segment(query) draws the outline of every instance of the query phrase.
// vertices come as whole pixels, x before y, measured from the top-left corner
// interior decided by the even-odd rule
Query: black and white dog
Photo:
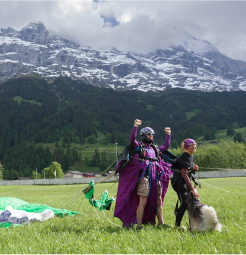
[[[193,197],[192,191],[191,193],[190,191],[187,198],[188,210],[188,215],[189,217],[191,230],[201,230],[205,231],[210,230],[216,230],[220,232],[221,232],[221,227],[222,227],[220,223],[214,208],[205,204],[201,203],[199,197]]]

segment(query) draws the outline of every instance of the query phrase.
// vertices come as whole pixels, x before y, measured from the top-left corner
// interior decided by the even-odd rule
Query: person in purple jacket
[[[149,127],[146,127],[140,130],[141,141],[139,144],[136,140],[138,126],[142,124],[140,120],[135,120],[133,129],[130,136],[131,150],[133,155],[131,160],[127,164],[119,173],[119,181],[117,197],[114,216],[122,220],[123,226],[128,227],[132,226],[137,223],[137,229],[141,229],[143,224],[150,223],[155,224],[156,215],[158,220],[158,225],[164,225],[163,219],[162,208],[164,199],[168,186],[171,173],[171,165],[161,160],[160,154],[169,148],[171,139],[171,132],[170,128],[165,128],[166,138],[164,145],[159,147],[155,144],[153,139],[154,133],[153,129]]]

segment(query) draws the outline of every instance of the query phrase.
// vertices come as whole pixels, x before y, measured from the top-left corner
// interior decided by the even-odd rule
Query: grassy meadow
[[[110,152],[112,156],[112,158],[116,159],[116,145],[112,143],[103,144],[99,142],[95,144],[88,144],[86,141],[84,144],[74,143],[73,142],[69,145],[71,149],[76,147],[81,153],[81,158],[83,159],[79,162],[70,167],[70,170],[74,170],[84,172],[90,172],[99,171],[98,167],[94,167],[86,166],[85,161],[86,156],[87,157],[91,160],[93,153],[94,153],[96,148],[98,149],[100,153],[104,151]],[[219,143],[225,141],[234,141],[234,136],[228,136],[227,134],[227,130],[218,130],[220,131],[216,131],[215,138],[213,141],[215,141]],[[209,145],[211,141],[209,139],[208,141],[204,139],[204,136],[201,136],[195,139],[197,143],[202,143],[205,145]],[[246,136],[246,127],[243,128],[235,129],[236,134],[237,133],[241,133],[243,137]],[[51,143],[38,143],[43,145],[42,146],[51,148],[55,148],[55,142]],[[98,136],[97,139],[98,141],[102,141],[102,139],[106,137],[103,133],[98,130],[97,131]],[[125,147],[121,145],[117,145],[117,155],[119,156],[122,152],[124,148]],[[187,113],[189,117],[193,115],[197,112],[196,111]],[[172,148],[171,150],[175,154],[179,155],[179,154],[176,149],[172,150]],[[68,124],[65,129],[67,128],[69,130],[72,126],[72,124]],[[61,148],[62,144],[61,139],[58,143]]]
[[[225,140],[235,141],[234,140],[234,135],[227,135],[227,129],[223,130],[219,130],[215,132],[215,138],[212,140],[218,142]],[[246,135],[246,127],[242,127],[244,128],[233,129],[235,130],[235,134],[237,133],[241,133],[244,138]],[[201,142],[205,144],[208,144],[212,141],[210,140],[206,140],[205,141],[204,136],[201,136],[196,139],[196,142]]]
[[[38,104],[40,106],[43,104],[35,100],[30,100],[24,99],[20,96],[16,96],[12,98],[20,105],[21,101],[30,102],[28,103],[34,104]]]
[[[71,142],[70,145],[71,149],[76,147],[81,153],[81,156],[82,160],[78,163],[73,165],[73,167],[70,167],[70,170],[74,170],[84,172],[90,172],[99,171],[97,167],[92,167],[86,166],[85,161],[86,156],[87,157],[92,160],[92,155],[95,151],[96,147],[98,149],[101,154],[104,150],[108,153],[110,152],[112,156],[113,159],[117,158],[116,157],[116,145],[112,143],[103,144],[99,142],[95,144],[90,144],[86,142],[84,144],[80,144]],[[55,142],[51,143],[38,143],[40,144],[44,147],[55,148]],[[124,148],[124,146],[120,145],[117,144],[117,156],[119,156],[122,152]],[[99,141],[106,137],[103,133],[98,130],[97,131],[98,136],[97,139]],[[58,143],[60,147],[62,146],[62,142],[61,139]],[[73,126],[69,124],[67,128],[69,129],[69,125]]]
[[[189,121],[193,115],[194,116],[199,113],[201,112],[201,110],[195,109],[194,110],[190,112],[186,112],[186,116]]]
[[[0,249],[1,253],[14,254],[45,254],[43,253],[70,254],[108,253],[117,254],[138,254],[143,253],[148,254],[152,254],[156,253],[163,254],[167,253],[172,254],[188,254],[206,253],[213,254],[218,253],[223,254],[246,253],[246,247],[245,243],[246,237],[246,178],[225,178],[221,179],[201,179],[202,189],[198,190],[202,202],[213,206],[217,212],[219,218],[222,225],[222,232],[190,232],[189,230],[181,231],[174,229],[174,223],[175,219],[173,213],[177,198],[170,185],[164,202],[163,213],[165,223],[171,226],[171,228],[160,228],[150,225],[145,225],[141,231],[137,231],[133,229],[125,229],[121,227],[121,220],[112,217],[115,203],[114,201],[110,211],[99,211],[94,209],[84,197],[81,191],[87,185],[41,186],[0,186],[0,193],[2,197],[16,197],[24,200],[30,203],[46,204],[58,208],[63,208],[84,213],[71,217],[56,217],[43,222],[34,222],[29,225],[25,225],[20,227],[11,227],[7,229],[1,228],[0,245]],[[117,184],[111,183],[99,184],[95,186],[95,199],[99,199],[104,190],[108,188],[110,197],[114,196],[117,192]],[[188,218],[186,213],[181,223],[188,228]],[[210,185],[220,188],[219,189],[209,186]]]

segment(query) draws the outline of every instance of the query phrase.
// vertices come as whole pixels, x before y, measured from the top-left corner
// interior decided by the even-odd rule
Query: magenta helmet
[[[185,148],[188,149],[188,147],[192,145],[192,144],[196,144],[195,140],[188,138],[190,139],[187,139],[184,143]]]

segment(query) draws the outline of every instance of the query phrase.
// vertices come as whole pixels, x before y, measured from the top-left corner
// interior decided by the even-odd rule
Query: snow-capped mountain
[[[199,55],[190,50],[186,50],[183,46],[161,49],[145,55],[129,53],[120,51],[114,48],[96,50],[89,47],[82,47],[78,44],[51,34],[46,29],[42,22],[37,23],[31,23],[19,31],[9,28],[0,30],[0,82],[7,79],[20,76],[34,71],[44,77],[57,77],[61,75],[72,77],[74,79],[80,79],[93,85],[121,90],[162,91],[168,88],[183,88],[191,90],[214,91],[223,91],[246,90],[246,63],[242,61],[233,60],[223,55],[211,46],[212,50]]]

